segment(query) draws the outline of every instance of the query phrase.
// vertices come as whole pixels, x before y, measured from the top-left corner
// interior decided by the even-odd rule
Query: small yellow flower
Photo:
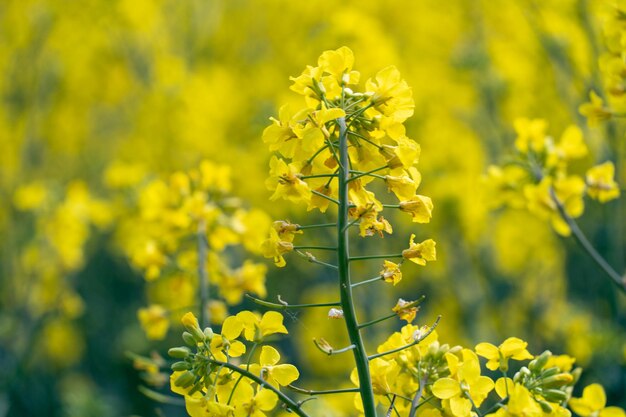
[[[403,258],[422,266],[426,265],[426,261],[436,261],[436,243],[433,239],[428,239],[418,244],[414,243],[415,236],[413,233],[410,238],[409,248],[404,250],[402,253]]]
[[[533,359],[533,357],[526,349],[527,343],[516,337],[510,337],[497,347],[489,343],[479,343],[475,348],[477,354],[489,360],[486,365],[488,369],[493,370],[499,369],[503,371],[508,371],[508,360],[511,358],[517,360]]]
[[[260,356],[258,364],[251,364],[249,369],[251,373],[258,375],[275,387],[289,385],[299,377],[299,372],[295,366],[290,364],[283,364],[277,365],[280,359],[280,355],[277,350],[270,346],[263,346]]]
[[[605,407],[606,403],[606,395],[602,386],[598,384],[591,384],[584,388],[582,398],[572,398],[569,402],[570,408],[581,417],[625,417],[626,415],[623,409],[616,407]]]
[[[385,181],[390,191],[394,192],[394,193],[400,201],[404,201],[411,200],[415,194],[417,189],[417,185],[413,179],[407,175],[399,176],[393,176],[387,175],[385,177]]]
[[[138,317],[142,327],[146,333],[148,339],[157,340],[163,340],[169,328],[169,315],[166,309],[159,305],[151,305],[147,308],[141,308],[138,312]]]
[[[466,394],[469,394],[474,404],[479,407],[492,389],[494,388],[494,383],[490,378],[480,375],[480,366],[477,355],[469,349],[462,349],[463,360],[460,364],[457,357],[449,353],[445,355],[452,373],[451,377],[440,378],[432,385],[432,393],[438,398],[448,401],[449,408],[452,414],[456,417],[470,417],[472,407],[472,403],[467,399]]]
[[[539,152],[543,151],[546,143],[546,130],[548,126],[547,122],[542,119],[535,119],[531,120],[524,118],[514,120],[514,125],[517,136],[515,142],[515,146],[520,152],[525,153],[531,150],[535,152]]]
[[[586,172],[587,193],[590,197],[604,203],[620,196],[620,190],[618,184],[614,181],[615,169],[614,164],[610,161],[593,167]]]
[[[247,311],[242,311],[237,314],[237,317],[243,325],[245,338],[250,341],[260,341],[265,337],[272,334],[279,333],[287,334],[288,332],[283,323],[283,316],[279,312],[271,311],[267,312],[261,317],[257,314]]]
[[[402,280],[402,273],[400,269],[400,265],[390,261],[385,260],[383,266],[383,270],[380,271],[380,275],[384,281],[389,283],[393,283],[394,286]]]
[[[612,115],[611,110],[604,106],[602,98],[596,93],[592,90],[589,95],[590,101],[583,104],[579,106],[579,113],[587,118],[588,125],[591,127],[595,127],[599,125],[601,121],[609,120]]]
[[[274,192],[270,198],[273,201],[282,198],[294,202],[307,201],[310,199],[311,193],[307,183],[300,179],[299,174],[299,170],[293,163],[288,164],[282,159],[273,156],[270,161],[270,176],[266,182],[268,189]]]
[[[414,195],[411,199],[399,202],[400,210],[411,214],[413,219],[412,221],[418,223],[427,223],[431,220],[432,216],[433,205],[432,201],[429,197],[420,195]]]
[[[415,319],[417,311],[418,311],[418,307],[414,306],[409,306],[414,302],[410,301],[407,301],[401,298],[399,298],[396,305],[391,310],[397,313],[400,319],[407,321],[407,323],[411,323]]]
[[[270,235],[268,239],[264,241],[261,247],[262,253],[264,257],[269,258],[273,258],[274,262],[277,267],[284,267],[287,263],[282,255],[293,250],[293,244],[289,241],[281,240],[279,235],[275,228],[271,228],[270,231]]]

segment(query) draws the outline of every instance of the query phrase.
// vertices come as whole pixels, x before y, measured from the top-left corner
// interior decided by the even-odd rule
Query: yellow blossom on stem
[[[393,283],[394,286],[402,280],[402,273],[400,269],[400,265],[390,261],[385,260],[383,266],[383,270],[380,271],[380,274],[384,281],[389,283]]]
[[[616,407],[606,407],[606,395],[602,386],[598,384],[591,384],[584,388],[582,398],[571,398],[569,405],[571,409],[581,417],[625,417],[626,415],[623,409]]]
[[[261,341],[265,337],[277,333],[282,333],[287,334],[288,332],[283,323],[283,316],[279,312],[271,311],[266,312],[262,317],[249,311],[242,311],[237,314],[237,318],[240,320],[244,327],[244,335],[247,340],[252,341]]]
[[[235,407],[234,417],[264,417],[267,415],[263,412],[272,410],[275,406],[278,400],[277,396],[272,390],[261,388],[255,391],[249,383],[242,381],[233,394],[233,403]]]
[[[587,121],[590,127],[596,127],[603,121],[609,120],[612,115],[611,110],[605,107],[602,99],[596,92],[592,90],[589,94],[590,101],[582,104],[579,107],[579,113],[587,118]]]
[[[169,328],[169,315],[166,309],[159,305],[149,305],[149,308],[141,308],[138,312],[138,317],[142,327],[146,333],[147,337],[154,340],[162,340],[166,335]]]
[[[469,349],[463,349],[462,352],[463,361],[459,363],[458,358],[450,353],[445,354],[452,376],[438,379],[432,386],[432,393],[438,398],[448,401],[449,408],[452,414],[456,417],[470,417],[473,404],[478,408],[494,387],[494,383],[490,378],[480,375],[480,366],[477,355]]]
[[[399,298],[396,305],[391,310],[397,313],[400,319],[407,321],[407,323],[411,323],[415,319],[417,311],[418,311],[418,307],[414,306],[410,306],[414,303],[411,301],[407,301],[401,298]]]
[[[604,203],[619,197],[620,195],[620,190],[618,185],[614,178],[615,172],[615,168],[613,163],[609,161],[593,167],[587,171],[586,175],[587,193],[590,197]]]
[[[521,360],[532,359],[533,357],[526,349],[527,343],[516,337],[510,337],[497,347],[489,343],[479,343],[475,348],[477,354],[489,360],[486,365],[488,369],[493,370],[499,369],[502,371],[508,371],[508,360],[511,358],[517,360]]]
[[[400,201],[399,206],[400,210],[411,214],[413,222],[420,223],[428,223],[432,217],[433,204],[430,197],[420,195],[416,195],[405,201]]]
[[[426,261],[436,261],[436,248],[435,250],[436,243],[433,239],[428,239],[418,244],[414,243],[415,236],[413,233],[410,238],[409,247],[408,249],[403,250],[402,254],[403,258],[422,266],[426,265]]]
[[[535,119],[531,120],[524,118],[519,118],[514,121],[514,125],[517,136],[515,142],[515,146],[520,152],[525,153],[530,151],[539,152],[543,151],[545,146],[546,132],[548,125],[546,121],[542,119]]]
[[[271,346],[263,346],[260,356],[258,364],[251,364],[248,370],[252,373],[258,375],[272,385],[277,387],[289,385],[299,377],[299,372],[295,366],[290,364],[282,364],[278,365],[280,358],[279,352]]]
[[[282,267],[286,265],[286,261],[282,255],[293,250],[293,243],[285,240],[281,240],[279,235],[275,228],[271,228],[270,231],[270,235],[268,239],[264,241],[261,247],[262,253],[264,257],[269,258],[273,258],[275,265],[279,267]]]
[[[270,161],[270,176],[266,182],[268,189],[274,192],[270,198],[273,201],[282,198],[294,202],[307,201],[310,199],[311,193],[307,183],[300,179],[299,174],[299,170],[294,163],[288,164],[283,160],[273,156]]]
[[[393,176],[387,175],[385,177],[385,181],[390,191],[394,193],[400,201],[406,201],[412,199],[415,195],[417,189],[417,185],[413,179],[407,175],[399,176]]]

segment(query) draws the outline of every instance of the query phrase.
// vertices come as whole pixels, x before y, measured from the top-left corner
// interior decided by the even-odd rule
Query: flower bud
[[[554,389],[553,389],[544,390],[542,396],[548,401],[556,403],[559,403],[568,399],[568,394],[560,390]]]
[[[567,373],[563,373],[555,375],[545,378],[542,382],[542,386],[547,388],[552,387],[556,387],[568,384],[572,382],[574,378],[571,374]]]
[[[544,413],[548,413],[548,414],[552,413],[553,409],[551,405],[546,401],[542,400],[537,400],[537,401],[541,408]]]
[[[529,367],[531,371],[536,372],[540,371],[547,363],[547,362],[552,355],[552,353],[548,350],[546,350],[540,355],[534,359],[529,363]]]
[[[197,343],[191,333],[185,331],[184,333],[183,331],[182,337],[185,343],[190,346],[194,347],[198,344]]]
[[[178,347],[170,348],[168,351],[169,356],[173,357],[174,358],[183,359],[190,355],[191,353],[190,349],[185,346],[181,346],[183,347]]]
[[[203,332],[206,339],[206,340],[210,340],[209,341],[213,339],[214,334],[213,330],[209,327],[206,327]]]
[[[188,362],[183,361],[179,361],[172,364],[171,369],[174,371],[182,371],[189,370],[191,366]]]
[[[186,388],[193,384],[196,377],[193,373],[189,371],[186,371],[183,373],[174,381],[174,385],[178,387],[185,388]]]

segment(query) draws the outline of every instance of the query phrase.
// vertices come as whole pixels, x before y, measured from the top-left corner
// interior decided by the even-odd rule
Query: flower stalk
[[[359,390],[363,404],[363,410],[365,417],[376,417],[376,411],[367,354],[364,345],[359,329],[354,306],[350,276],[349,234],[347,225],[349,221],[348,214],[348,184],[350,177],[348,151],[347,129],[345,118],[338,118],[337,122],[339,126],[339,163],[338,184],[339,200],[337,229],[338,243],[337,247],[338,261],[338,270],[341,302],[350,341],[355,346],[353,350],[359,382]]]

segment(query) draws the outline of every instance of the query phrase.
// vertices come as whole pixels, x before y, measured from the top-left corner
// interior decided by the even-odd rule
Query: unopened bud
[[[188,362],[183,361],[179,361],[172,364],[171,369],[174,371],[182,371],[189,370],[191,366]]]
[[[206,327],[203,332],[206,339],[210,341],[211,340],[213,339],[214,334],[213,330],[209,327]]]
[[[544,413],[552,413],[553,409],[551,405],[546,401],[542,400],[539,400],[537,401],[541,408]]]
[[[185,343],[190,346],[195,347],[197,344],[196,340],[194,338],[191,333],[185,331],[184,333],[183,331],[182,337]]]
[[[169,356],[173,357],[174,358],[183,359],[190,355],[191,352],[189,348],[185,346],[181,347],[177,347],[171,348],[168,351]]]
[[[193,384],[195,379],[195,375],[191,372],[190,371],[186,371],[183,373],[175,380],[174,385],[179,387],[186,388]]]
[[[552,354],[548,349],[541,354],[530,362],[529,365],[530,370],[537,372],[541,370],[547,363],[547,362],[552,355]]]
[[[568,384],[572,382],[574,378],[571,374],[567,373],[563,373],[555,375],[543,379],[542,384],[543,387],[556,387]]]
[[[568,395],[567,393],[560,390],[554,389],[549,389],[544,391],[542,395],[546,400],[555,403],[559,403],[568,399]]]

